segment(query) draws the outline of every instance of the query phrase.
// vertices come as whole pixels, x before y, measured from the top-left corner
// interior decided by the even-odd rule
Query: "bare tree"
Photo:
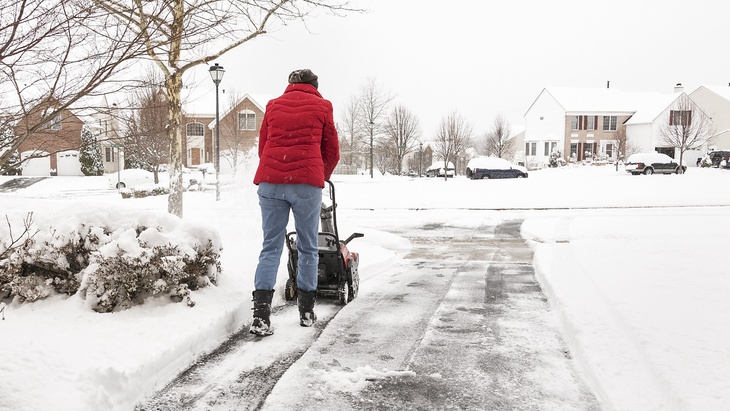
[[[120,91],[125,85],[117,81],[125,75],[130,63],[144,52],[141,40],[133,33],[108,21],[108,16],[98,15],[93,17],[94,9],[91,3],[61,0],[7,0],[3,5],[0,14],[0,97],[1,122],[6,126],[12,125],[14,130],[12,138],[6,140],[0,148],[0,165],[15,154],[28,137],[47,128],[49,123],[69,108],[95,108],[90,102],[104,94]]]
[[[351,166],[359,163],[362,155],[362,148],[363,144],[362,135],[362,123],[359,119],[360,112],[359,101],[356,97],[352,97],[343,109],[341,117],[342,122],[337,125],[338,135],[340,139],[340,150],[343,156],[344,163]]]
[[[455,162],[459,157],[472,143],[472,127],[462,116],[454,112],[442,119],[438,129],[434,143],[434,152],[438,157],[444,161],[444,170],[448,170],[448,164],[450,161]],[[446,180],[449,173],[445,173]]]
[[[393,156],[393,161],[396,166],[395,172],[400,175],[402,171],[402,166],[403,160],[408,154],[417,150],[418,143],[417,139],[420,138],[421,132],[420,123],[417,117],[409,109],[402,105],[397,105],[391,112],[384,125],[384,136],[383,143],[389,146]]]
[[[154,2],[115,0],[92,0],[97,7],[115,16],[123,27],[129,27],[141,35],[147,55],[164,76],[168,105],[168,138],[170,145],[170,194],[168,198],[168,211],[178,216],[183,216],[182,141],[181,123],[182,119],[181,94],[184,73],[199,65],[208,64],[231,50],[266,33],[269,29],[297,21],[304,22],[311,12],[320,8],[335,14],[345,11],[356,11],[349,8],[347,0],[163,0]]]
[[[367,130],[370,162],[370,176],[373,177],[373,166],[375,145],[379,134],[382,121],[387,112],[388,107],[394,97],[389,93],[383,90],[382,86],[378,85],[374,78],[368,78],[365,84],[362,86],[358,101],[358,105],[360,113],[358,117],[360,130]]]
[[[510,125],[504,116],[500,114],[495,116],[491,129],[485,134],[483,142],[483,148],[486,155],[502,158],[507,158],[513,156],[515,149],[514,140],[511,139]]]
[[[666,144],[679,150],[680,154],[679,163],[682,166],[684,153],[688,150],[696,149],[709,142],[712,136],[712,122],[710,118],[692,102],[690,98],[683,94],[679,98],[665,121],[661,123],[658,132],[659,139]],[[684,168],[680,167],[680,173]]]
[[[242,102],[243,96],[239,93],[231,90],[228,94],[228,109],[223,111],[231,113],[227,116],[221,118],[220,130],[221,160],[226,162],[231,168],[235,175],[239,167],[243,165],[245,158],[245,154],[255,145],[258,135],[255,130],[256,126],[253,121],[241,120],[238,114],[233,112],[236,108],[238,104]],[[242,106],[237,109],[249,109],[254,105],[251,102],[249,106]],[[239,122],[244,122],[247,124],[239,124]]]
[[[390,171],[393,171],[395,165],[393,161],[392,151],[388,145],[383,144],[379,144],[374,146],[374,152],[373,156],[375,167],[383,174]]]
[[[627,139],[626,131],[624,126],[618,128],[615,134],[615,139],[611,141],[615,144],[615,149],[617,152],[615,165],[616,171],[618,171],[619,161],[625,161],[626,158],[633,154],[638,152],[639,148],[634,144]]]
[[[130,99],[131,105],[123,121],[125,127],[124,138],[126,165],[142,168],[152,171],[154,175],[154,182],[159,184],[159,177],[160,165],[166,163],[169,155],[169,145],[167,137],[168,122],[167,111],[168,104],[166,95],[160,84],[159,76],[152,72],[148,76],[148,87],[136,90]]]

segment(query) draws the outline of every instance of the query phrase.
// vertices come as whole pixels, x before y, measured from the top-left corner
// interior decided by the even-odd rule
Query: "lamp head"
[[[215,84],[219,84],[221,81],[225,72],[224,68],[217,63],[214,64],[214,65],[209,68],[209,72],[211,76],[211,77]]]

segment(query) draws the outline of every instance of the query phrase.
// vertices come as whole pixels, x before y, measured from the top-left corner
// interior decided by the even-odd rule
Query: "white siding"
[[[525,129],[524,142],[537,142],[537,156],[529,156],[527,163],[547,164],[548,156],[543,153],[544,149],[544,142],[549,141],[553,141],[558,142],[558,148],[562,151],[564,146],[565,124],[565,112],[561,105],[544,89],[525,115]],[[517,150],[524,150],[524,145]]]

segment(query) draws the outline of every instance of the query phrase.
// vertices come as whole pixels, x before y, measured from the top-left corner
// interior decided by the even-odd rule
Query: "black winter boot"
[[[274,330],[270,323],[271,302],[274,294],[274,290],[267,291],[265,290],[257,290],[253,292],[253,320],[250,329],[250,333],[262,336],[267,336],[273,334]]]
[[[316,291],[309,292],[303,291],[300,288],[297,293],[298,295],[298,306],[300,314],[300,325],[304,327],[311,327],[315,323],[317,318],[313,310],[316,300]]]

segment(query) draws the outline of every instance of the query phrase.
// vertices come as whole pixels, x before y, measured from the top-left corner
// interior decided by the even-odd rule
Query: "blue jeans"
[[[256,290],[273,290],[276,283],[277,274],[283,249],[290,209],[294,215],[295,229],[297,234],[298,266],[297,287],[306,292],[316,291],[317,285],[318,257],[318,238],[320,210],[322,199],[322,188],[301,184],[292,185],[260,183],[257,191],[262,215],[263,243],[257,268],[255,273],[254,284]]]

